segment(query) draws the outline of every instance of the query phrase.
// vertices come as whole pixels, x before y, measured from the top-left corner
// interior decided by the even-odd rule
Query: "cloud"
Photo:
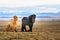
[[[0,0],[0,7],[20,7],[29,6],[42,5],[51,5],[60,4],[60,0]]]
[[[19,10],[20,11],[16,10],[4,10],[1,12],[6,13],[18,13],[19,12],[20,13],[25,11]]]
[[[41,5],[39,6],[27,7],[15,7],[11,8],[7,7],[0,7],[0,11],[4,12],[4,13],[8,12],[9,13],[18,13],[16,12],[20,13],[18,12],[22,13],[20,12],[26,12],[35,13],[39,12],[40,13],[45,12],[49,12],[58,13],[56,12],[60,11],[60,9],[57,8],[59,7],[54,7],[57,5],[42,5],[44,6]]]
[[[45,12],[51,12],[55,13],[59,11],[60,9],[54,8],[50,8],[44,7],[40,7],[39,9],[38,7],[36,11],[36,9],[34,10],[35,9],[31,10],[33,13],[40,12],[38,13]]]

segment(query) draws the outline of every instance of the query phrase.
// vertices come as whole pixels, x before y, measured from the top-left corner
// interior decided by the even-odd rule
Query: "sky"
[[[40,5],[47,5],[39,8],[44,10],[31,10],[34,11],[39,11],[37,12],[41,11],[39,12],[45,12],[50,11],[48,12],[52,11],[50,12],[56,12],[60,10],[59,8],[58,10],[58,6],[57,8],[53,8],[51,7],[52,8],[46,6],[52,5],[50,6],[54,5],[56,6],[56,5],[60,5],[60,0],[0,0],[0,7],[12,8],[23,7],[34,7]],[[16,10],[9,9],[10,11],[8,12],[12,12]],[[7,11],[3,9],[3,12],[5,12]],[[22,10],[19,11],[22,12]],[[17,11],[18,11],[18,10],[17,9]],[[59,6],[59,7],[60,7],[60,6]]]
[[[60,0],[0,0],[0,7],[21,7],[26,6],[30,6],[43,5],[55,5],[60,4]]]
[[[36,14],[38,16],[45,16],[43,17],[48,16],[58,18],[60,18],[60,0],[0,0],[0,17],[7,16],[13,16],[14,14],[20,16],[26,16],[32,14]],[[47,16],[47,14],[48,14],[48,15]]]
[[[60,0],[0,0],[0,7],[1,8],[0,11],[3,11],[4,13],[9,11],[9,12],[15,13],[15,12],[18,12],[19,11],[19,12],[22,12],[25,11],[27,9],[27,10],[31,10],[34,14],[35,12],[57,12],[60,11]],[[24,7],[24,9],[22,11],[21,8],[20,9],[18,7]],[[36,7],[36,6],[45,5],[40,7]],[[57,8],[56,6],[58,6]],[[28,9],[29,7],[30,9]],[[32,7],[33,9],[31,9]],[[54,5],[56,5],[54,6]],[[18,9],[17,8],[18,8]],[[6,9],[7,9],[7,10]],[[16,10],[17,9],[17,10]],[[36,9],[36,10],[35,10]]]

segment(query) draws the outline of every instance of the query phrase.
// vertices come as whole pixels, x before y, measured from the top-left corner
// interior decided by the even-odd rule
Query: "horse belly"
[[[23,19],[22,24],[28,25],[28,20],[24,20]]]

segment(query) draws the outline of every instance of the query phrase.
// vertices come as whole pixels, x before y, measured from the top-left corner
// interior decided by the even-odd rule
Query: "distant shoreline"
[[[37,20],[35,21],[46,22],[58,22],[59,21],[60,23],[60,20]],[[0,22],[9,22],[9,20],[0,20]],[[21,20],[18,21],[21,22]]]
[[[60,18],[36,18],[36,21],[60,21]],[[9,20],[13,17],[0,17],[0,21],[11,21]],[[18,17],[18,20],[21,21],[22,19],[22,17]]]

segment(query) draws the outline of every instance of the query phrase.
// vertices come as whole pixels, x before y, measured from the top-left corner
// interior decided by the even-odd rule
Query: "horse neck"
[[[19,20],[14,20],[13,24],[16,24],[18,21]]]

